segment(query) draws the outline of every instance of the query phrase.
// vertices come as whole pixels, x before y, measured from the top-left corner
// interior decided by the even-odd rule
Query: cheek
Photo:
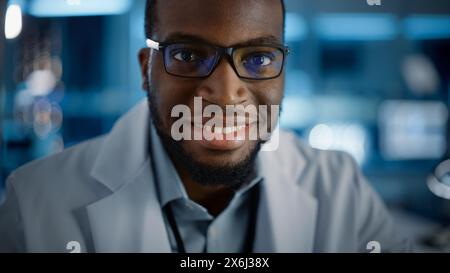
[[[283,80],[278,79],[259,83],[255,88],[256,91],[252,93],[254,93],[257,100],[257,104],[271,106],[275,105],[280,107],[277,108],[267,107],[267,112],[260,112],[260,122],[259,126],[266,126],[269,131],[273,130],[278,122],[281,109],[282,100],[284,95],[284,85]]]
[[[177,105],[186,105],[190,106],[193,103],[194,93],[196,86],[191,80],[172,76],[166,73],[162,65],[159,61],[155,61],[152,71],[150,84],[152,92],[155,92],[154,97],[156,100],[158,110],[164,126],[168,131],[176,118],[171,118],[172,109]]]
[[[251,88],[252,92],[256,98],[258,104],[263,105],[281,105],[282,100],[284,93],[283,88],[284,90],[284,85],[282,80],[276,79],[277,80],[262,81],[259,83],[255,83],[255,85]]]

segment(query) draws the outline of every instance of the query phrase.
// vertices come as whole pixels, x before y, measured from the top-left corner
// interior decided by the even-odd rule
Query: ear
[[[150,53],[150,49],[148,48],[144,48],[139,51],[138,56],[138,60],[140,64],[141,70],[142,84],[142,88],[146,93],[149,89],[149,82],[148,73]]]

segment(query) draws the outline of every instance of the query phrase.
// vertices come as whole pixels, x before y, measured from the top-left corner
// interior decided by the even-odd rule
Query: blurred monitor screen
[[[447,147],[446,134],[446,127],[448,116],[448,111],[445,103],[434,101],[387,101],[382,104],[380,111],[379,122],[380,128],[380,144],[381,152],[384,158],[390,160],[404,160],[437,159],[444,155]]]

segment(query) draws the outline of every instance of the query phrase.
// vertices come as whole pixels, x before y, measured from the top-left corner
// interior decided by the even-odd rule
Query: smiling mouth
[[[177,142],[181,140],[192,143],[207,150],[212,150],[216,152],[221,151],[234,151],[246,146],[246,143],[253,141],[258,141],[260,123],[265,124],[264,119],[255,114],[250,113],[245,115],[215,115],[212,117],[186,115],[177,120],[175,127],[172,127],[172,136]]]
[[[247,135],[249,135],[250,129],[255,123],[223,127],[214,125],[210,126],[205,124],[190,122],[194,132],[194,135],[196,131],[198,135],[202,135],[200,139],[193,140],[198,144],[204,148],[208,150],[221,151],[229,151],[236,150],[244,146],[247,141]]]

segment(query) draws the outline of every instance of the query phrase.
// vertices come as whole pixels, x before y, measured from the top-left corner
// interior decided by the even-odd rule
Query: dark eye
[[[262,67],[270,65],[272,62],[272,57],[266,54],[260,53],[256,54],[254,54],[246,57],[244,60],[244,65],[249,66],[258,67]]]
[[[174,54],[173,57],[175,59],[182,62],[193,62],[198,60],[198,57],[192,52],[188,50],[182,50],[184,51],[179,51],[179,52]]]

